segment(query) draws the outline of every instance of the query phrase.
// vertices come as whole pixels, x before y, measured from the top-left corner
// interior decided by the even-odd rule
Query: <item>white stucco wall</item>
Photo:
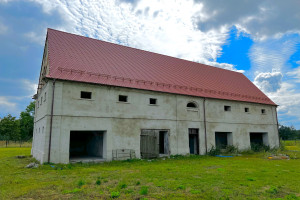
[[[215,132],[231,132],[233,145],[237,146],[241,149],[245,149],[250,148],[250,132],[267,132],[268,144],[272,147],[278,146],[279,143],[276,120],[276,110],[275,106],[229,101],[225,100],[209,99],[204,100],[204,98],[172,94],[141,90],[99,85],[62,81],[56,81],[55,87],[54,112],[52,130],[51,162],[58,163],[69,163],[69,153],[70,131],[106,131],[104,139],[104,159],[108,160],[112,160],[112,150],[117,149],[134,149],[137,157],[140,158],[140,139],[141,129],[166,129],[170,131],[169,145],[171,154],[182,154],[184,155],[189,153],[189,147],[188,128],[199,128],[199,146],[201,154],[205,154],[206,150],[205,146],[204,109],[203,105],[205,104],[206,116],[206,126],[208,150],[215,145]],[[42,162],[47,162],[48,156],[52,91],[52,80],[49,81],[38,95],[38,101],[47,91],[47,97],[45,102],[37,108],[36,113],[34,130],[38,130],[44,126],[44,132],[42,133],[35,131],[34,136],[32,152],[33,156]],[[80,91],[85,91],[92,92],[92,99],[89,100],[80,98]],[[118,102],[118,95],[128,95],[128,103]],[[199,107],[195,109],[187,109],[186,104],[191,101],[195,102]],[[149,105],[149,98],[157,98],[157,105]],[[231,111],[227,112],[224,111],[224,105],[231,105]],[[250,108],[250,113],[245,113],[244,109],[246,107]],[[267,114],[261,114],[261,109],[265,109]]]

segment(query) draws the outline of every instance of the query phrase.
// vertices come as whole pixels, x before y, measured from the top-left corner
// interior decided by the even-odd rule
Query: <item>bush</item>
[[[211,156],[219,155],[221,152],[222,151],[218,148],[215,148],[213,145],[212,147],[208,152],[207,154]]]
[[[79,187],[83,187],[81,186],[85,185],[85,181],[81,179],[81,181],[80,179],[77,184]]]
[[[237,147],[233,145],[228,145],[225,150],[225,153],[238,153],[238,147]]]
[[[101,185],[101,180],[99,179],[97,180],[96,181],[96,185]]]
[[[251,149],[255,152],[259,152],[264,151],[265,152],[270,150],[270,147],[266,145],[261,144],[251,143]]]

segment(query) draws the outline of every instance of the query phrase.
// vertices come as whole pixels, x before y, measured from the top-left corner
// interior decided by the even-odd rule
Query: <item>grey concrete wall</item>
[[[211,99],[207,99],[195,97],[124,88],[63,81],[57,81],[55,88],[55,95],[52,139],[51,156],[51,162],[60,163],[69,163],[69,153],[70,131],[86,131],[90,130],[97,131],[107,131],[104,135],[104,146],[103,157],[107,160],[112,160],[112,150],[117,149],[134,149],[137,157],[140,158],[140,139],[141,129],[166,129],[170,131],[169,145],[170,147],[170,154],[189,154],[188,128],[199,128],[199,145],[201,154],[205,154],[206,150],[205,146],[204,111],[204,103],[206,110],[206,124],[208,149],[215,145],[215,132],[232,132],[232,143],[242,149],[250,148],[250,143],[249,132],[267,132],[269,145],[274,147],[279,145],[276,121],[275,106]],[[52,86],[51,81],[42,89],[47,91],[47,101],[36,110],[35,129],[44,126],[45,130],[44,136],[38,133],[34,133],[33,155],[42,162],[47,160],[49,139]],[[85,91],[92,92],[92,99],[80,99],[80,91]],[[128,103],[118,102],[118,95],[128,95]],[[199,108],[187,108],[186,106],[189,101],[195,102]],[[157,105],[149,105],[149,98],[157,98]],[[231,111],[227,112],[224,111],[224,105],[231,105]],[[244,106],[250,109],[249,113],[244,113]],[[261,109],[265,109],[267,114],[261,114]],[[44,94],[41,91],[39,98]]]

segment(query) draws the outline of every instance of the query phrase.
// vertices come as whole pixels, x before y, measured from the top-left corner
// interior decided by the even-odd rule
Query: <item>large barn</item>
[[[34,134],[32,148],[32,155],[41,162],[66,163],[80,161],[108,161],[117,159],[138,158],[150,158],[173,155],[205,154],[213,148],[225,149],[229,144],[235,146],[242,150],[251,148],[251,144],[266,145],[273,147],[279,147],[278,125],[276,109],[277,105],[272,101],[241,73],[218,68],[198,63],[89,38],[55,30],[48,29],[45,45],[36,99],[36,108],[34,124]]]

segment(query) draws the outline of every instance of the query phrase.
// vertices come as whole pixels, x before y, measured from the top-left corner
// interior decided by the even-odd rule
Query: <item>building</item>
[[[132,157],[145,158],[181,154],[204,154],[213,147],[224,148],[228,145],[233,145],[241,149],[250,149],[250,143],[264,144],[273,147],[278,147],[279,143],[276,105],[249,80],[241,73],[231,71],[171,57],[54,30],[48,29],[40,75],[38,91],[35,96],[36,102],[36,108],[32,154],[39,162],[67,163],[80,160],[104,160],[123,159]]]

